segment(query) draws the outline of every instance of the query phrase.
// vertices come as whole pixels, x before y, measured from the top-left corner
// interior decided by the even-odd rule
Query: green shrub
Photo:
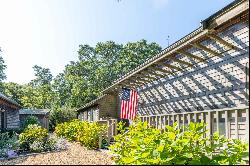
[[[12,136],[10,136],[8,132],[4,132],[6,133],[0,133],[0,157],[7,157],[7,154],[8,150],[13,150],[15,151],[19,149],[19,145],[17,135],[13,133],[12,132]]]
[[[159,129],[152,128],[145,122],[138,121],[129,127],[127,132],[122,128],[123,124],[119,123],[119,129],[121,133],[115,137],[116,144],[110,146],[110,149],[114,155],[115,164],[128,165],[133,164],[140,165],[154,165],[152,164],[163,165],[177,164],[186,165],[199,165],[203,164],[207,165],[230,164],[245,164],[243,158],[248,156],[247,145],[238,140],[225,139],[223,136],[219,136],[216,132],[212,137],[212,142],[209,137],[203,137],[206,132],[204,123],[190,123],[183,132],[179,129],[176,122],[173,126],[166,126],[166,132],[161,133]]]
[[[40,125],[40,123],[37,117],[35,116],[30,115],[32,116],[27,116],[24,121],[21,127],[24,129],[28,126],[31,125],[35,124]]]
[[[49,151],[57,150],[56,149],[56,145],[58,141],[58,138],[54,137],[49,137],[46,141],[43,146],[44,148],[44,150]]]
[[[54,131],[54,130],[57,125],[62,123],[71,121],[75,119],[76,117],[76,111],[71,109],[65,108],[53,108],[50,114],[49,123],[49,127],[50,131]]]
[[[100,137],[106,129],[106,127],[98,124],[94,122],[95,123],[83,122],[82,123],[80,130],[85,132],[79,132],[77,137],[77,141],[79,141],[81,145],[85,146],[86,147],[91,149],[92,148],[96,149],[99,148],[99,139]]]
[[[32,125],[28,125],[28,127],[24,129],[24,132],[19,135],[19,141],[21,148],[23,148],[25,150],[30,150],[30,145],[34,143],[35,141],[38,142],[45,142],[48,137],[48,131],[44,128],[41,127],[36,124]]]
[[[80,142],[80,144],[86,147],[91,149],[95,149],[99,147],[99,139],[101,135],[102,135],[106,128],[104,125],[101,125],[94,122],[92,123],[84,121],[80,121],[76,119],[70,122],[67,122],[57,125],[55,129],[55,132],[57,136],[61,136],[66,138],[67,140],[72,141],[76,141]]]
[[[4,129],[4,131],[1,131],[0,134],[4,133],[8,133],[9,137],[11,137],[15,135],[20,134],[23,130],[20,128],[14,128],[12,129]]]
[[[60,124],[57,125],[55,129],[55,132],[57,136],[61,136],[66,138],[67,140],[72,141],[77,141],[77,135],[80,131],[81,133],[81,130],[83,123],[80,121],[76,119],[70,122],[67,122]]]

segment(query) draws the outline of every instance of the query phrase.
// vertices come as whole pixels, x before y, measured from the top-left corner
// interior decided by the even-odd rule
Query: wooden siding
[[[96,103],[95,105],[91,106],[88,108],[82,111],[79,111],[78,118],[78,119],[86,121],[99,121],[100,119],[104,119],[112,117],[113,118],[119,118],[117,117],[118,115],[117,111],[118,107],[118,100],[116,96],[114,95],[108,95]]]
[[[20,118],[20,125],[21,127],[27,117],[29,116],[33,116],[37,117],[42,127],[47,128],[45,129],[49,129],[49,120],[48,115],[44,115],[32,114],[23,114],[19,116]]]
[[[19,112],[18,110],[7,110],[6,113],[7,127],[8,129],[12,129],[19,128],[20,127]],[[1,124],[1,113],[0,115],[0,126]]]

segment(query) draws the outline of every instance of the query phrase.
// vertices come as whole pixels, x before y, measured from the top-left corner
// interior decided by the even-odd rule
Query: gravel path
[[[114,165],[114,163],[111,159],[111,157],[107,152],[94,150],[88,150],[84,147],[81,146],[77,143],[69,143],[69,149],[65,151],[44,154],[34,155],[36,156],[21,157],[14,159],[0,161],[0,165]]]

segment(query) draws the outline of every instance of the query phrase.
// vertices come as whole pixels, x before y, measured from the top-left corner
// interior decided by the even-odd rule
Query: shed
[[[21,109],[21,107],[18,103],[11,99],[7,97],[3,94],[0,93],[0,128],[1,130],[10,129],[16,129],[20,127],[19,113],[19,109]]]
[[[49,128],[49,116],[50,110],[48,109],[21,109],[19,112],[21,126],[24,123],[25,119],[29,116],[33,116],[37,117],[42,127],[43,127],[47,129]]]

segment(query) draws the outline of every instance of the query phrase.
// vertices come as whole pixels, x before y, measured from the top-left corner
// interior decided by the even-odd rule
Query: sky
[[[137,41],[145,38],[149,42],[156,42],[163,48],[183,37],[200,26],[200,21],[205,19],[231,2],[233,0],[122,0],[120,3],[115,0],[0,0],[0,46],[2,51],[0,54],[4,59],[7,68],[5,72],[7,76],[6,82],[15,82],[21,84],[27,83],[34,78],[33,66],[38,65],[50,69],[54,76],[63,71],[66,64],[72,61],[76,61],[78,56],[77,52],[80,44],[88,44],[94,47],[97,42],[114,41],[121,44],[124,44],[130,41]]]

